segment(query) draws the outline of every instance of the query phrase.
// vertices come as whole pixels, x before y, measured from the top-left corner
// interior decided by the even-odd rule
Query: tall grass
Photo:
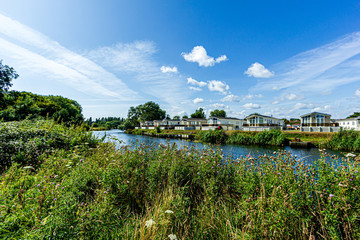
[[[313,166],[307,166],[286,151],[269,153],[257,159],[232,159],[224,157],[221,152],[212,150],[200,151],[190,148],[179,149],[174,145],[135,146],[116,149],[113,144],[103,143],[94,147],[74,148],[70,150],[56,149],[49,155],[40,155],[41,165],[36,169],[25,168],[16,162],[0,176],[0,238],[27,239],[170,239],[169,235],[174,234],[179,239],[308,239],[313,237],[331,239],[360,239],[360,191],[359,164],[345,160],[341,165],[335,158],[333,165],[321,159]]]
[[[67,127],[56,123],[52,120],[35,120],[37,121],[23,120],[25,121],[0,123],[0,173],[2,172],[13,163],[18,163],[24,166],[32,167],[36,168],[38,164],[38,160],[41,155],[45,153],[49,153],[56,149],[63,149],[70,150],[75,147],[80,147],[83,145],[88,145],[95,147],[99,141],[94,138],[90,132],[85,132],[83,127],[79,126]]]
[[[324,146],[335,150],[359,151],[360,151],[360,132],[358,132],[351,130],[345,130],[332,135],[331,139],[324,144]]]
[[[256,133],[250,134],[243,132],[235,132],[231,134],[227,140],[227,143],[234,144],[249,145],[253,144],[260,145],[267,145],[282,146],[286,144],[287,144],[287,139],[285,138],[283,133],[279,130],[271,129],[273,130],[268,131],[264,131]]]

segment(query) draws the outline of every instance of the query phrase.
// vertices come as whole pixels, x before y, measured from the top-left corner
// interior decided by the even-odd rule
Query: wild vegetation
[[[63,122],[70,126],[70,125],[75,124],[79,125],[83,123],[82,107],[76,101],[60,96],[44,96],[35,94],[28,92],[9,91],[1,97],[0,118],[4,121],[17,121],[27,119],[34,119],[38,118],[47,119],[53,119],[58,122]]]
[[[351,130],[346,130],[348,131],[342,131],[333,135],[330,140],[325,143],[324,146],[335,150],[359,151],[360,151],[360,132],[355,131]]]
[[[117,129],[121,129],[123,128],[123,124],[125,120],[124,118],[118,117],[108,117],[96,118],[94,121],[91,117],[85,121],[84,122],[87,126],[91,126],[91,129],[94,130],[104,130]]]
[[[83,128],[67,128],[53,122],[45,123],[24,121],[19,123],[1,123],[2,132],[3,136],[13,136],[17,124],[23,131],[32,132],[38,137],[36,141],[52,142],[59,137],[65,142],[58,145],[46,147],[50,151],[45,151],[33,160],[37,163],[29,166],[21,161],[12,161],[11,167],[0,175],[0,238],[5,239],[171,239],[227,239],[360,239],[360,188],[359,165],[346,159],[341,162],[335,159],[331,164],[321,159],[313,166],[308,166],[284,151],[271,152],[257,159],[231,159],[223,156],[221,152],[212,150],[200,151],[190,148],[179,149],[174,145],[145,146],[141,145],[116,149],[113,144],[96,142]],[[18,134],[14,141],[32,141],[33,137],[23,138]],[[41,126],[46,126],[42,129],[49,134],[38,135],[37,129]],[[14,157],[19,151],[9,152],[9,157]],[[58,130],[62,135],[52,137]]]

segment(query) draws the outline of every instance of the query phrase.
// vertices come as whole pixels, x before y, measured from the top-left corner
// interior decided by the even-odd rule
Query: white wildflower
[[[175,234],[171,234],[167,236],[171,239],[169,240],[177,240],[177,236]]]
[[[166,210],[165,213],[173,214],[174,212],[171,210]]]
[[[155,224],[155,220],[154,222],[151,218],[150,220],[146,221],[145,224],[146,227],[149,227]]]

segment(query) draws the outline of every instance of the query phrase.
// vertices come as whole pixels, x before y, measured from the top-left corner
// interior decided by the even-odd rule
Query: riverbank
[[[216,131],[208,130],[210,131],[192,130],[185,131],[177,130],[162,130],[158,132],[155,130],[136,129],[132,130],[127,130],[126,133],[140,135],[145,135],[154,137],[169,138],[175,138],[180,135],[188,135],[190,139],[207,143],[237,144],[244,145],[253,144],[263,146],[263,145],[282,146],[292,145],[294,147],[302,147],[307,148],[311,147],[324,148],[335,150],[349,151],[353,151],[357,152],[360,151],[360,133],[353,131],[344,131],[337,133],[316,133],[292,131],[283,131],[275,130],[259,132],[237,131]]]
[[[313,167],[304,165],[286,151],[278,151],[258,157],[234,159],[223,156],[221,152],[209,150],[201,151],[190,148],[178,149],[171,145],[124,147],[117,149],[110,143],[102,143],[80,128],[67,128],[53,123],[24,121],[19,123],[1,123],[0,132],[3,148],[9,141],[11,146],[22,146],[21,150],[3,151],[1,157],[11,158],[10,165],[0,176],[0,238],[32,239],[166,239],[171,234],[180,239],[335,239],[360,239],[360,226],[358,218],[360,214],[360,186],[359,165],[346,159],[346,163],[337,168],[337,158],[330,164],[320,159]],[[27,162],[28,156],[32,156],[32,162]]]
[[[287,146],[291,141],[298,142],[308,142],[311,144],[307,144],[306,147],[312,146],[319,147],[331,139],[332,133],[306,133],[290,131],[283,131],[282,134],[284,139],[275,144],[268,143],[271,145]],[[199,141],[210,142],[205,140],[204,137],[202,141],[201,134],[212,131],[190,130],[183,131],[181,130],[161,130],[159,133],[155,130],[137,129],[132,130],[128,130],[125,132],[129,134],[144,135],[165,138],[178,138],[178,136],[185,135],[190,136],[185,138],[186,139],[190,138]],[[228,141],[228,143],[235,144],[249,144],[254,141],[250,140],[261,132],[235,131],[221,131],[226,135],[225,138],[231,137],[236,138],[236,135],[242,136],[243,140],[241,141],[234,139]],[[220,143],[226,143],[226,139],[221,139],[223,140],[217,141]]]

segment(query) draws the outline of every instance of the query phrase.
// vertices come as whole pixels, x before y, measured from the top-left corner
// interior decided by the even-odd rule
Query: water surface
[[[250,156],[255,158],[260,155],[272,153],[278,150],[282,150],[291,151],[292,154],[297,156],[298,159],[302,159],[307,163],[312,163],[320,158],[320,151],[316,148],[311,148],[307,149],[301,148],[292,148],[288,146],[284,147],[263,146],[243,145],[219,145],[207,144],[177,139],[172,139],[158,138],[146,136],[136,135],[127,134],[120,130],[114,129],[115,130],[103,131],[96,131],[92,133],[98,137],[103,137],[106,133],[106,141],[115,142],[118,146],[142,144],[171,144],[176,143],[179,149],[185,146],[189,147],[193,147],[200,150],[205,149],[212,149],[214,150],[221,149],[225,156],[231,156],[235,158]],[[336,151],[327,150],[327,154],[342,157],[342,155],[340,152]]]

